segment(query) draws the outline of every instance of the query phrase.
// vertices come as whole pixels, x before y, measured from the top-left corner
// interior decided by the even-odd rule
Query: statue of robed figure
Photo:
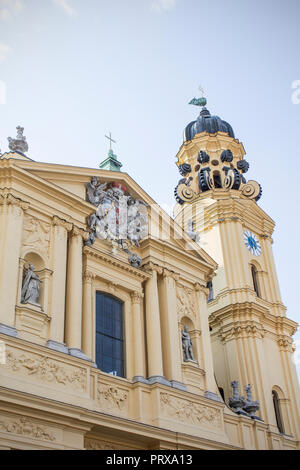
[[[38,303],[40,295],[40,283],[42,282],[39,277],[34,271],[34,267],[32,263],[30,263],[28,269],[24,273],[21,295],[21,303],[26,304],[30,303],[39,306],[41,305]]]

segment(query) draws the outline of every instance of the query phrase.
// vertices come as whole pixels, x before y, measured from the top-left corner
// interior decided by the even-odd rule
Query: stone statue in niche
[[[21,295],[21,304],[32,304],[40,307],[39,301],[40,293],[40,283],[42,282],[39,277],[34,271],[34,267],[32,263],[30,263],[28,269],[24,270],[24,274]]]
[[[188,326],[185,326],[183,331],[182,332],[182,342],[183,354],[183,358],[184,362],[193,361],[195,362],[193,351],[192,342],[190,336],[188,332]]]

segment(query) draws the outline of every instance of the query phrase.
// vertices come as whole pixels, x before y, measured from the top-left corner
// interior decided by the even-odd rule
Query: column
[[[52,288],[51,311],[50,338],[47,344],[48,347],[62,352],[68,353],[68,349],[64,342],[65,316],[66,283],[67,255],[67,241],[68,233],[72,228],[72,224],[68,223],[56,216],[53,219],[53,230],[54,234],[53,247],[53,265]]]
[[[95,333],[95,328],[93,328],[94,323],[93,318],[93,300],[93,283],[95,276],[92,272],[85,271],[83,275],[83,307],[82,330],[82,350],[85,355],[90,358],[94,358],[95,354],[93,349]]]
[[[173,387],[185,390],[187,389],[182,382],[181,357],[181,345],[179,341],[178,329],[177,310],[176,281],[180,276],[164,268],[163,275],[160,287],[161,320],[162,334],[164,340],[162,345],[165,374],[166,378],[170,381]]]
[[[47,269],[43,269],[40,274],[40,278],[42,282],[43,290],[43,296],[41,306],[42,304],[42,309],[45,314],[49,315],[49,286],[50,276],[51,276],[53,272],[51,270]]]
[[[195,284],[195,289],[197,293],[199,309],[199,313],[201,333],[202,342],[203,350],[203,367],[205,371],[206,385],[206,395],[207,397],[215,400],[220,401],[219,397],[217,393],[217,387],[214,375],[214,370],[212,350],[211,343],[209,327],[208,314],[207,301],[209,292],[208,289],[198,283]]]
[[[29,208],[29,204],[24,202],[10,194],[8,194],[1,198],[1,219],[0,242],[0,257],[1,261],[0,278],[0,333],[7,334],[13,336],[17,336],[17,332],[14,327],[15,323],[15,311],[19,273],[19,261],[22,238],[23,220],[24,212]]]
[[[145,356],[144,339],[144,333],[142,325],[142,316],[143,312],[142,307],[143,293],[136,291],[131,294],[132,308],[133,339],[134,357],[134,373],[133,382],[137,382],[148,383],[145,377],[144,360]]]
[[[152,274],[152,276],[146,283],[145,291],[146,299],[146,333],[147,341],[148,371],[150,383],[158,382],[170,384],[163,377],[162,347],[161,340],[161,330],[158,291],[157,278],[158,272],[162,274],[162,269],[152,263],[149,263],[148,268]]]
[[[23,274],[26,261],[26,260],[21,258],[20,257],[19,262],[18,280],[17,293],[16,303],[18,306],[21,302],[22,285],[23,279]]]
[[[67,346],[71,355],[84,359],[88,359],[82,351],[81,349],[82,333],[82,259],[83,239],[85,232],[74,226],[72,232],[70,232],[68,252],[67,275],[66,309],[66,317],[65,338]]]

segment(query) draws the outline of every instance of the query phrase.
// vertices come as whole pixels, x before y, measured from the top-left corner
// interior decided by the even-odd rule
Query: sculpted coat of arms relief
[[[96,212],[88,217],[87,221],[90,231],[90,235],[89,239],[86,243],[87,246],[92,246],[95,242],[97,238],[109,241],[113,246],[113,254],[117,246],[129,254],[129,261],[132,266],[137,267],[141,265],[142,260],[136,253],[131,251],[132,248],[140,246],[139,242],[148,235],[148,217],[147,204],[140,200],[138,200],[129,194],[126,187],[117,182],[103,183],[99,182],[98,177],[93,177],[90,182],[86,184],[87,200],[97,208]]]

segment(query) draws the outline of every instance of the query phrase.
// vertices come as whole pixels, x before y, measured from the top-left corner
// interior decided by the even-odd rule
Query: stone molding
[[[239,325],[233,327],[228,329],[225,327],[223,328],[221,327],[218,332],[218,335],[223,343],[227,342],[233,339],[241,338],[254,337],[261,339],[265,337],[265,331],[263,327],[259,324],[255,324],[251,321],[246,322],[240,322]]]
[[[98,250],[93,246],[92,248],[87,246],[83,247],[83,253],[88,256],[95,258],[113,266],[115,266],[125,271],[130,273],[139,278],[145,280],[149,279],[151,276],[144,270],[132,267],[130,264],[102,252]],[[97,273],[95,277],[98,277]]]

